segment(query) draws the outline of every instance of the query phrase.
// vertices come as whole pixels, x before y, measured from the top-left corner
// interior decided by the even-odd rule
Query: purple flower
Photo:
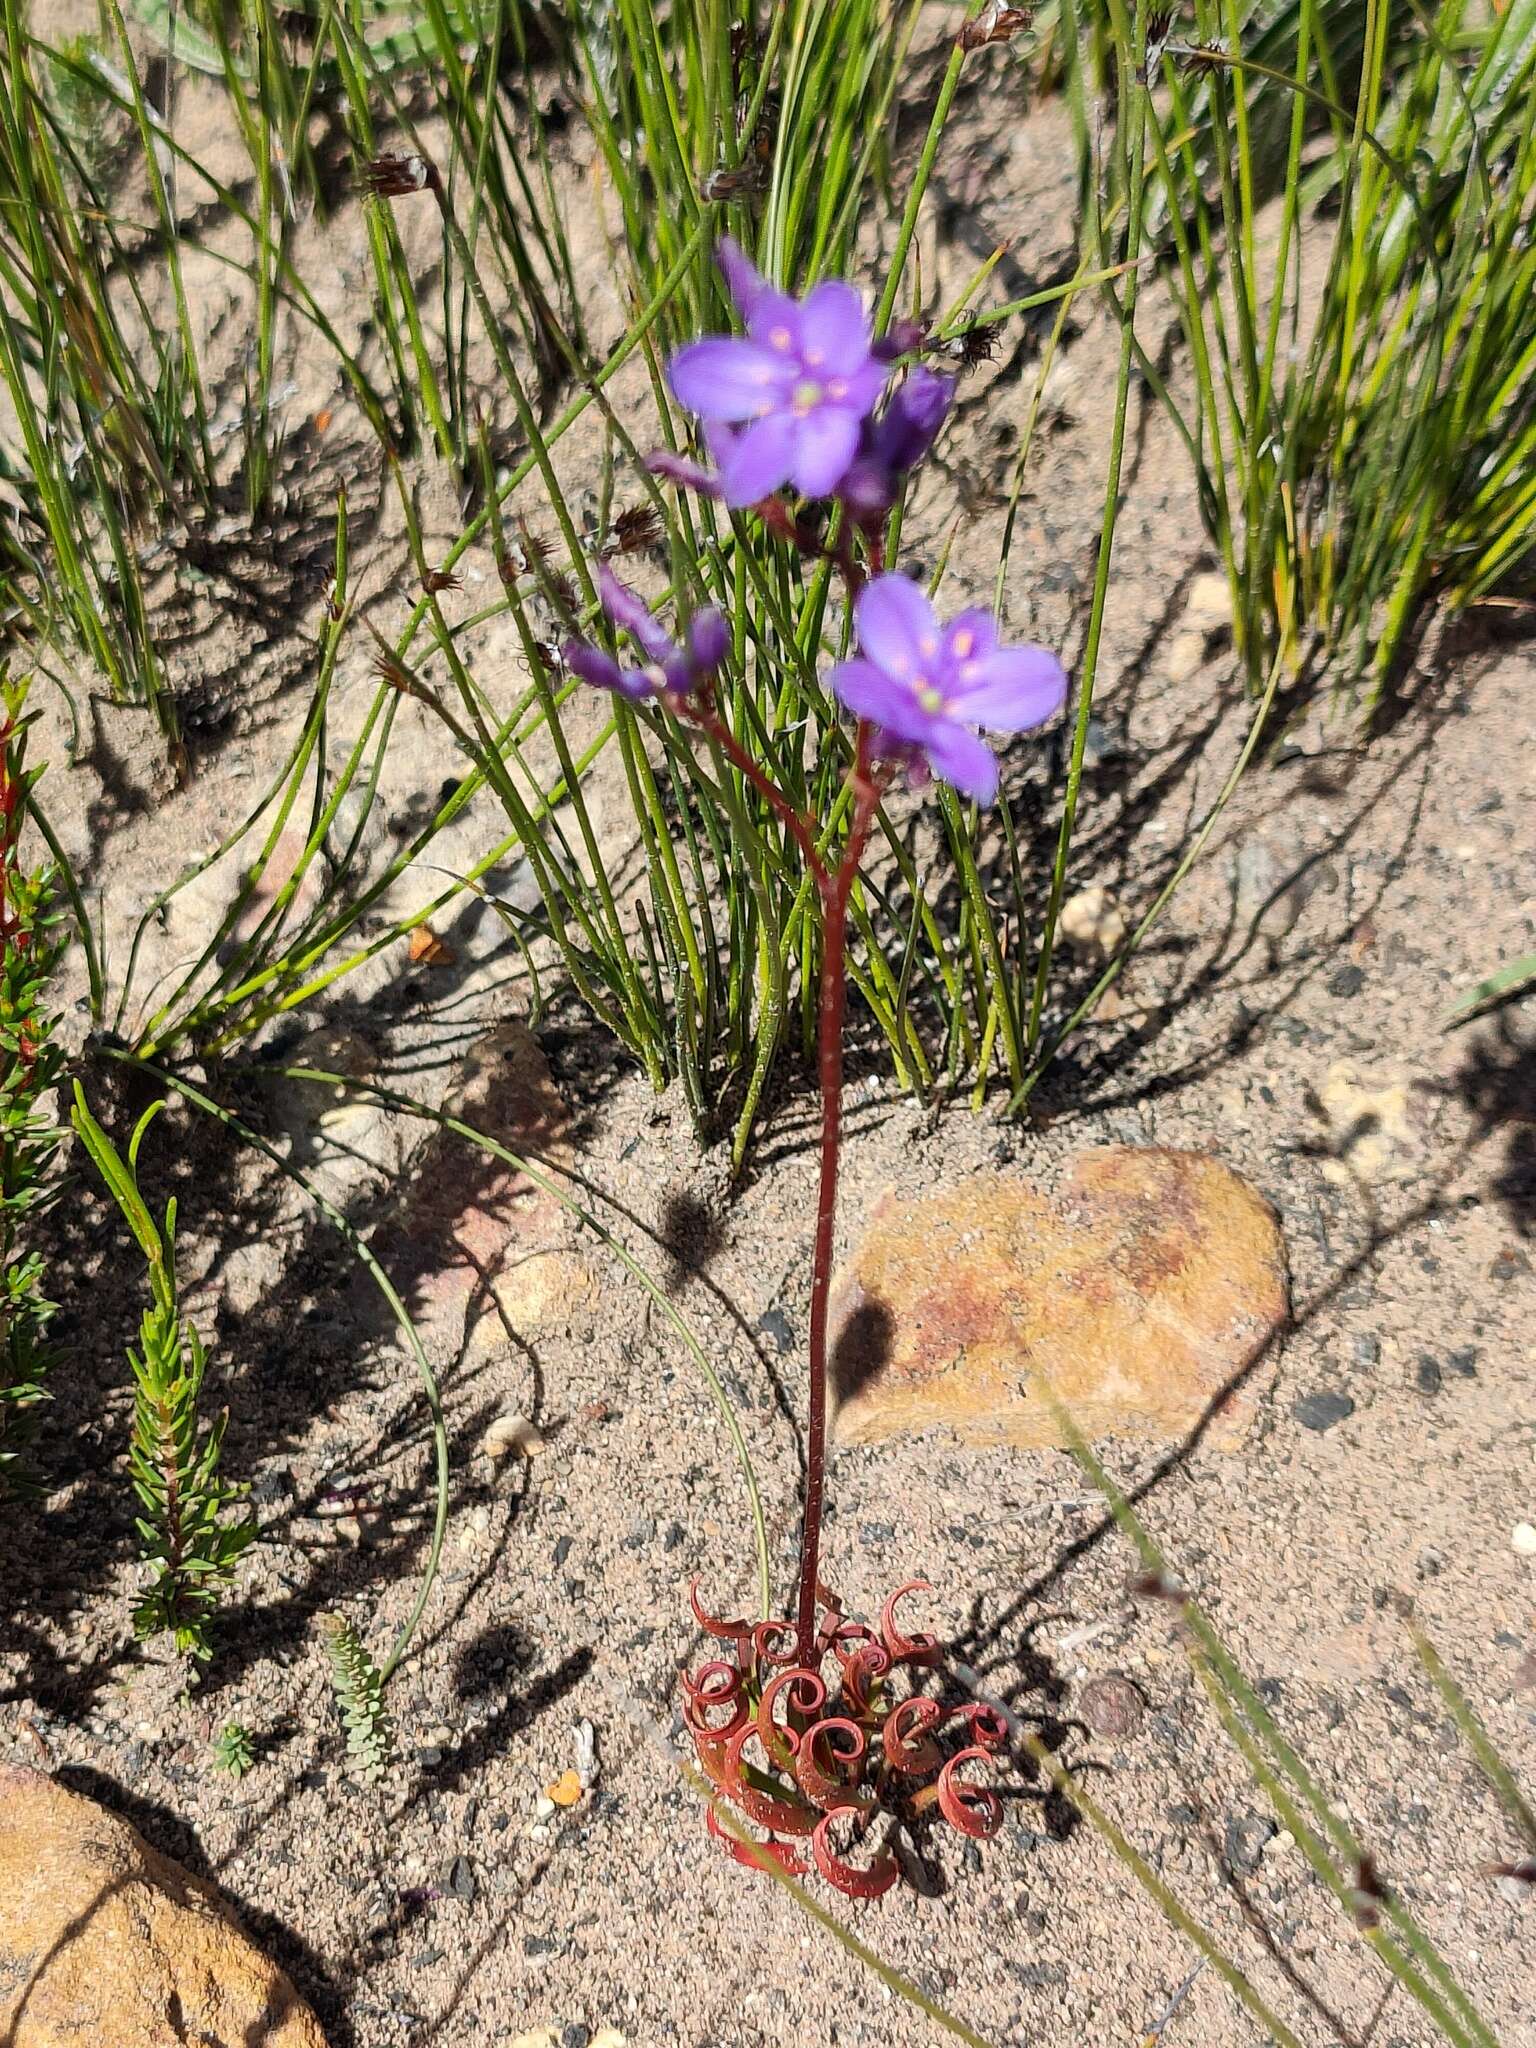
[[[748,329],[745,336],[709,336],[682,349],[669,364],[669,380],[679,401],[702,419],[720,465],[723,496],[728,506],[754,505],[789,481],[808,498],[832,495],[858,451],[862,424],[885,386],[889,368],[873,357],[871,322],[857,293],[847,283],[831,279],[798,301],[770,286],[729,238],[720,245],[719,261]]]
[[[925,593],[907,576],[886,573],[867,584],[857,600],[854,617],[863,658],[837,664],[828,680],[844,707],[880,728],[879,752],[900,757],[915,748],[933,773],[976,801],[991,802],[997,791],[996,759],[974,728],[1012,734],[1037,726],[1062,706],[1068,683],[1057,657],[1041,647],[1001,647],[991,613],[973,608],[941,626]]]
[[[867,524],[881,519],[896,501],[901,477],[928,453],[950,408],[956,381],[920,365],[914,368],[894,394],[879,419],[864,421],[859,455],[837,487],[837,493],[856,518]]]
[[[640,667],[626,667],[606,651],[586,641],[570,640],[563,649],[566,666],[592,685],[615,692],[636,703],[655,696],[689,696],[714,675],[729,649],[729,631],[719,612],[711,607],[693,616],[679,648],[643,602],[605,566],[598,567],[598,593],[606,615],[634,641],[646,658]]]

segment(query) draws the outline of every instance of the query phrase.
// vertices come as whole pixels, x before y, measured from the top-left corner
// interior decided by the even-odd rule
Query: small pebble
[[[1104,887],[1096,885],[1069,897],[1060,909],[1059,928],[1067,943],[1078,951],[1093,957],[1107,958],[1117,951],[1126,937],[1127,926],[1124,914],[1112,901]]]
[[[1521,1555],[1536,1556],[1536,1526],[1529,1522],[1521,1522],[1515,1525],[1511,1535],[1511,1547]]]
[[[557,1810],[556,1801],[544,1792],[539,1792],[534,1801],[534,1811],[536,1818],[541,1821],[546,1820],[553,1816]]]
[[[1226,1823],[1224,1846],[1227,1864],[1239,1873],[1246,1874],[1256,1870],[1268,1845],[1278,1834],[1277,1826],[1269,1817],[1249,1813],[1231,1815]]]
[[[781,1308],[771,1307],[757,1320],[756,1330],[770,1342],[781,1356],[794,1347],[794,1333],[788,1317]]]
[[[546,1442],[542,1434],[528,1418],[518,1413],[499,1416],[489,1425],[482,1439],[482,1450],[494,1460],[500,1460],[515,1451],[530,1459],[539,1455],[546,1449]]]
[[[1145,1710],[1145,1701],[1138,1687],[1121,1673],[1115,1672],[1093,1679],[1083,1687],[1078,1704],[1081,1717],[1092,1732],[1101,1736],[1119,1738],[1134,1734],[1141,1724]]]
[[[1349,999],[1359,994],[1365,983],[1364,969],[1352,963],[1348,963],[1336,970],[1327,983],[1328,992],[1336,998]]]
[[[1354,1413],[1356,1406],[1350,1397],[1337,1391],[1325,1390],[1302,1395],[1295,1403],[1292,1411],[1295,1418],[1303,1427],[1319,1433],[1327,1431]]]
[[[1434,1357],[1427,1354],[1420,1356],[1415,1369],[1415,1383],[1419,1391],[1427,1395],[1437,1394],[1443,1386],[1443,1376],[1440,1364]]]

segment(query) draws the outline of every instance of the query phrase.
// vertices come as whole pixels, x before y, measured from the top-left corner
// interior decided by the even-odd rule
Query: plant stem
[[[841,1142],[844,1024],[846,1007],[846,937],[848,902],[867,835],[881,796],[871,770],[873,728],[863,719],[858,725],[855,760],[850,776],[854,802],[848,838],[835,874],[821,878],[823,929],[818,1041],[822,1121],[819,1194],[813,1257],[809,1339],[810,1388],[807,1439],[807,1477],[796,1618],[798,1662],[813,1665],[820,1542],[825,1473],[827,1334]]]

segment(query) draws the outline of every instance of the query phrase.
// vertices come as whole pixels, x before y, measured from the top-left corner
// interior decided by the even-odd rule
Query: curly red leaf
[[[848,1659],[843,1668],[843,1689],[845,1700],[859,1717],[872,1717],[876,1711],[872,1696],[873,1686],[893,1668],[890,1654],[878,1640],[863,1643]]]
[[[915,1592],[932,1592],[929,1582],[915,1579],[903,1583],[887,1599],[882,1609],[879,1634],[884,1646],[892,1660],[915,1664],[930,1664],[937,1661],[939,1650],[937,1638],[930,1633],[920,1631],[908,1636],[897,1627],[894,1610],[902,1599]]]
[[[755,1716],[760,1737],[766,1750],[773,1754],[775,1738],[786,1728],[797,1735],[806,1722],[815,1720],[827,1704],[827,1688],[817,1673],[804,1666],[796,1666],[779,1674],[765,1686]],[[775,1720],[775,1710],[781,1697],[785,1703],[786,1719],[782,1725]]]
[[[971,1761],[989,1761],[988,1752],[977,1745],[957,1751],[943,1766],[935,1789],[940,1810],[947,1821],[961,1833],[973,1839],[986,1839],[996,1834],[1003,1817],[1001,1802],[991,1788],[965,1782],[958,1777],[959,1768]]]
[[[761,1864],[747,1847],[720,1824],[712,1805],[708,1810],[706,1824],[709,1834],[724,1845],[728,1853],[740,1864],[763,1874]],[[789,1844],[771,1839],[757,1842],[757,1851],[770,1858],[789,1875],[798,1877],[807,1874],[808,1866]]]
[[[869,1899],[881,1896],[897,1879],[899,1872],[895,1859],[888,1850],[883,1850],[872,1865],[863,1869],[851,1863],[834,1848],[831,1839],[831,1831],[839,1816],[828,1812],[818,1823],[812,1835],[812,1853],[818,1870],[829,1883],[850,1897]]]
[[[868,1810],[874,1807],[874,1796],[860,1789],[861,1766],[868,1751],[867,1737],[857,1723],[845,1717],[833,1716],[812,1725],[802,1736],[794,1768],[799,1785],[809,1799],[825,1813],[855,1807]]]
[[[907,1775],[927,1774],[940,1768],[943,1758],[938,1746],[931,1737],[946,1715],[939,1703],[927,1697],[914,1697],[901,1702],[888,1716],[881,1731],[881,1740],[885,1756],[895,1769]]]
[[[721,1640],[735,1643],[739,1646],[751,1641],[754,1625],[744,1620],[731,1621],[713,1616],[704,1609],[698,1597],[699,1580],[697,1576],[690,1584],[688,1590],[689,1603],[696,1622],[703,1631]]]
[[[755,1723],[750,1722],[725,1744],[722,1783],[735,1805],[760,1825],[788,1835],[808,1835],[819,1817],[815,1809],[796,1796],[786,1796],[774,1779],[746,1762],[743,1752],[749,1743],[761,1740]],[[777,1742],[786,1746],[792,1764],[798,1748],[798,1739],[789,1730],[777,1730]]]

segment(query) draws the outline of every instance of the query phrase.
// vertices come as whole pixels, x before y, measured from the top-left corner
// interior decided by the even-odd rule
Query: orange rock
[[[424,924],[415,927],[409,935],[408,952],[412,964],[422,964],[432,967],[449,967],[457,964],[457,955],[451,946],[432,932],[428,926]]]
[[[285,1975],[249,1941],[216,1889],[150,1848],[131,1825],[38,1771],[0,1767],[0,2038],[8,2048],[77,2048],[84,2042],[130,2048],[177,2048],[191,2040],[210,2048],[326,2048],[320,2026]]]
[[[1230,1450],[1243,1442],[1257,1397],[1246,1373],[1283,1325],[1288,1305],[1284,1246],[1270,1206],[1231,1169],[1204,1154],[1117,1146],[1083,1154],[1058,1198],[1010,1175],[978,1174],[951,1191],[909,1201],[886,1196],[834,1290],[832,1378],[838,1440],[855,1444],[944,1423],[970,1444],[1056,1445],[1062,1439],[1035,1375],[1043,1375],[1084,1434],[1176,1441],[1210,1418],[1204,1440]]]
[[[557,1780],[546,1788],[547,1797],[558,1807],[567,1808],[578,1803],[582,1795],[582,1786],[577,1771],[568,1768]]]

